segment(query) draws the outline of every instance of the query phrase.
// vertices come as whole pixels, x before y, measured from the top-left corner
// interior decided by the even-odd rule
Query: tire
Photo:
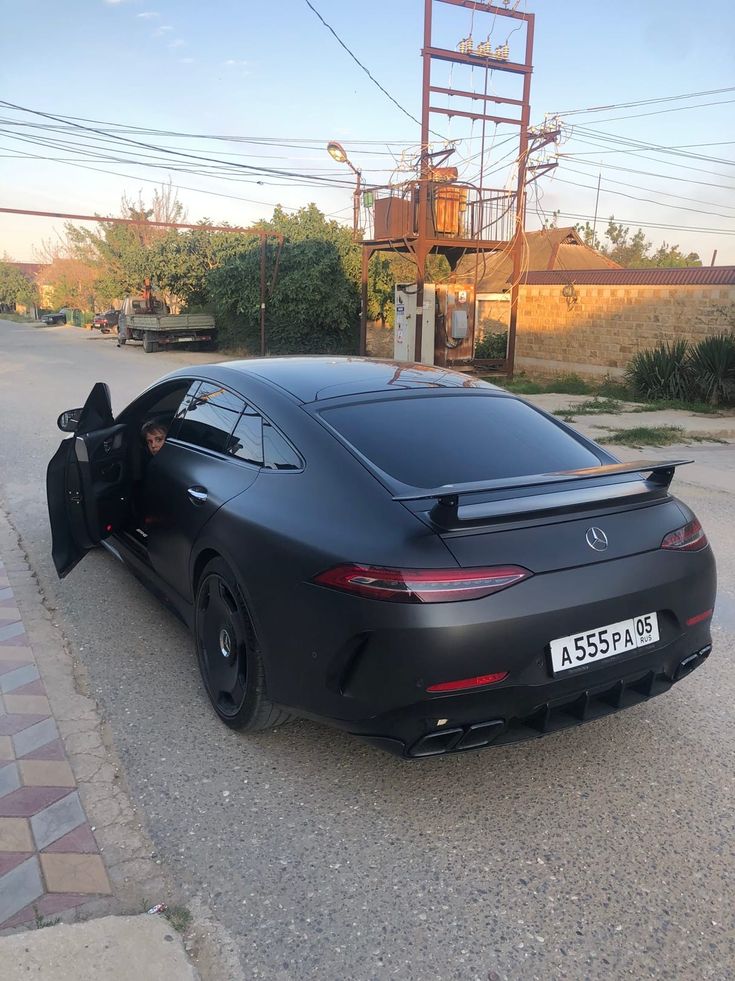
[[[198,350],[204,352],[215,351],[217,347],[216,341],[212,340],[202,341],[197,344]]]
[[[158,343],[153,340],[149,332],[145,332],[143,336],[143,348],[145,353],[155,353],[158,349]]]
[[[275,727],[289,720],[290,715],[272,703],[266,694],[264,662],[242,592],[230,567],[220,558],[209,561],[203,572],[196,590],[194,632],[198,663],[206,691],[217,715],[230,728],[254,732]]]

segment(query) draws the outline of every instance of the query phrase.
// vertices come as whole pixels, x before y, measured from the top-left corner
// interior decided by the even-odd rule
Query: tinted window
[[[253,464],[262,465],[263,461],[263,424],[262,417],[248,406],[239,419],[231,436],[227,448],[227,453]]]
[[[271,424],[264,420],[263,429],[264,464],[267,469],[288,470],[300,469],[303,465],[299,456],[282,435]]]
[[[219,452],[225,452],[229,438],[244,408],[243,401],[225,389],[208,383],[202,383],[193,395],[190,391],[181,406],[185,413],[175,433],[177,439],[201,447]]]
[[[397,479],[412,486],[431,488],[443,485],[565,470],[599,465],[600,460],[570,435],[526,404],[504,397],[460,397],[451,396],[401,399],[337,407],[323,411],[323,418],[374,464]]]

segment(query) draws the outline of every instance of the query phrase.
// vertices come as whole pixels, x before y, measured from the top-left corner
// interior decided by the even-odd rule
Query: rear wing
[[[551,484],[569,484],[570,490],[554,495],[554,506],[569,506],[617,497],[640,495],[638,482],[614,485],[617,493],[610,495],[610,484],[597,488],[587,485],[583,490],[574,488],[575,483],[630,474],[648,474],[644,492],[656,489],[665,490],[669,487],[676,467],[691,464],[693,460],[652,461],[643,460],[632,463],[608,464],[597,467],[450,485],[398,494],[393,499],[398,502],[437,501],[428,513],[434,523],[443,528],[461,527],[463,523],[475,520],[537,510],[550,506],[549,494],[531,495],[476,504],[461,504],[461,497],[477,493],[533,488]]]

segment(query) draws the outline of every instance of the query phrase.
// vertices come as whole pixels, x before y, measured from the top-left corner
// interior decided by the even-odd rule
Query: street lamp
[[[327,150],[329,154],[336,162],[346,164],[353,172],[356,176],[356,187],[353,197],[353,226],[355,235],[357,235],[359,226],[361,185],[361,170],[353,165],[348,156],[343,146],[338,141],[330,141],[327,145]]]

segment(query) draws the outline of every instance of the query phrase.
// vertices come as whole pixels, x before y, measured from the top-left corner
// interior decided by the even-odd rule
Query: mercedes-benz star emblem
[[[608,540],[606,534],[602,529],[593,526],[588,529],[586,533],[586,541],[590,548],[597,551],[604,551],[608,546]]]

